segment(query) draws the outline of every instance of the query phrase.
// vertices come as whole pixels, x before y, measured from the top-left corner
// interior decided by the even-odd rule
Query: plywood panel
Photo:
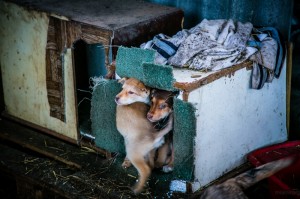
[[[41,12],[29,11],[14,4],[0,1],[0,33],[1,37],[0,48],[0,54],[1,68],[4,91],[4,97],[6,112],[11,115],[18,118],[35,124],[64,135],[73,139],[77,139],[76,108],[74,96],[74,86],[72,62],[72,52],[70,48],[66,48],[62,55],[62,68],[64,72],[62,75],[65,86],[65,97],[64,101],[65,107],[65,123],[57,119],[50,116],[50,108],[47,95],[46,76],[46,52],[48,25],[49,19],[47,15]],[[54,96],[58,93],[53,92]],[[51,85],[55,87],[59,85]]]

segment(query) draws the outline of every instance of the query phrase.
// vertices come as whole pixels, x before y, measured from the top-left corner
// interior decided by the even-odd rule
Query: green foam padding
[[[173,76],[173,71],[172,73],[173,68],[171,66],[163,65],[158,65],[151,63],[147,62],[142,64],[143,68],[143,80],[142,80],[147,86],[155,88],[160,89],[171,91],[177,90],[173,87],[175,80]]]
[[[113,152],[125,153],[125,149],[123,137],[118,131],[116,127],[116,104],[114,100],[116,95],[121,91],[121,84],[114,80],[102,80],[96,87],[94,91],[92,96],[91,107],[91,120],[92,124],[91,129],[92,129],[92,133],[95,137],[95,145],[108,151]]]
[[[116,60],[116,73],[121,77],[132,77],[137,79],[141,81],[150,87],[154,88],[167,90],[172,91],[177,90],[172,86],[175,81],[172,70],[174,69],[170,66],[164,65],[158,65],[154,64],[155,51],[151,50],[137,48],[131,47],[133,48],[119,47]]]
[[[173,135],[174,157],[174,169],[173,174],[179,179],[188,181],[193,180],[194,175],[194,140],[196,133],[196,122],[195,109],[193,105],[189,102],[185,102],[179,99],[174,99],[174,131]]]
[[[121,77],[132,77],[138,79],[142,81],[143,74],[143,70],[142,63],[147,62],[154,62],[155,51],[138,48],[133,48],[135,47],[129,48],[123,47],[119,47],[118,50],[116,60],[116,73]]]

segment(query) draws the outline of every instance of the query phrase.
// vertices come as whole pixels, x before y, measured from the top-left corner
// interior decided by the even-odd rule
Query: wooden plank
[[[143,43],[153,39],[155,35],[162,33],[169,36],[175,35],[176,33],[182,29],[181,25],[183,20],[183,13],[180,9],[171,13],[167,13],[156,17],[155,20],[151,19],[124,27],[114,31],[114,36],[113,45],[119,45],[131,47],[132,46],[138,46]]]
[[[57,82],[53,81],[49,81],[48,83],[47,81],[47,88],[53,90],[59,90],[59,88],[60,84]]]
[[[40,148],[22,141],[23,140],[19,140],[9,134],[5,133],[4,134],[0,134],[0,138],[10,142],[12,142],[21,146],[25,148],[29,149],[47,157],[51,158],[57,161],[59,161],[71,167],[73,167],[77,169],[81,169],[82,167],[82,166],[76,163],[65,159],[59,156],[44,150]]]
[[[69,155],[74,152],[82,153],[82,148],[78,146],[86,147],[90,148],[89,153],[91,152],[95,153],[105,157],[106,151],[96,147],[92,144],[84,143],[78,143],[74,140],[70,140],[69,138],[65,138],[69,143],[64,142],[60,141],[53,137],[46,135],[25,127],[20,124],[3,119],[0,122],[0,139],[17,144],[18,145],[36,152],[52,159],[56,160],[76,169],[81,169],[83,163],[80,158],[75,156],[70,160]],[[44,131],[46,129],[39,128],[40,131]],[[56,134],[51,134],[55,136],[59,136]],[[36,128],[34,125],[31,127]]]
[[[79,0],[75,1],[71,0],[51,0],[53,1],[46,0],[42,0],[38,1],[34,0],[10,0],[20,5],[33,9],[46,12],[53,15],[54,14],[58,16],[65,16],[65,18],[71,21],[75,21],[79,22],[83,24],[89,24],[95,27],[101,28],[107,30],[115,30],[150,20],[156,20],[157,17],[161,16],[178,11],[178,8],[151,3],[145,1],[129,0],[125,1],[113,0],[89,0],[91,1]]]
[[[5,118],[11,121],[13,121],[19,123],[19,125],[23,125],[44,133],[68,142],[73,144],[77,144],[77,140],[75,140],[62,134],[56,132],[46,128],[25,120],[12,116],[5,111],[1,113],[4,119]],[[0,121],[0,126],[2,126],[1,123],[3,119],[1,120]]]
[[[174,87],[175,87],[186,92],[190,92],[194,90],[212,82],[222,77],[234,75],[235,72],[243,68],[250,69],[252,68],[252,62],[250,61],[246,61],[246,62],[232,66],[232,67],[227,68],[217,71],[216,72],[204,77],[199,79],[192,82],[178,82],[178,81],[174,83]]]
[[[4,143],[0,143],[0,157],[1,161],[0,168],[1,197],[2,198],[33,198],[37,199],[48,198],[71,199],[82,198],[119,198],[123,194],[119,192],[116,193],[114,189],[123,185],[120,183],[113,183],[114,179],[101,175],[108,165],[108,164],[103,163],[103,159],[96,162],[95,161],[92,155],[87,154],[85,159],[81,162],[88,164],[93,164],[95,170],[83,168],[79,170],[77,169],[71,169],[67,167],[62,163],[43,157],[35,153],[31,153],[26,150],[21,150],[14,146],[7,145]],[[130,191],[126,186],[123,189],[125,193]],[[127,193],[124,198],[129,198]],[[6,197],[7,195],[12,197]]]
[[[82,39],[88,43],[90,44],[97,43],[101,43],[104,45],[109,45],[111,38],[112,36],[113,38],[113,32],[108,30],[103,29],[92,26],[91,25],[81,24],[81,29],[82,33],[81,38]]]
[[[65,121],[65,108],[64,87],[63,68],[62,63],[62,59],[61,55],[66,47],[67,28],[66,25],[67,22],[56,18],[50,17],[49,20],[49,25],[47,42],[46,53],[46,68],[47,90],[48,100],[50,107],[50,116],[54,117],[62,121]]]
[[[195,196],[192,198],[199,198],[206,188],[211,187],[209,186],[220,184],[231,178],[232,178],[242,173],[247,171],[248,170],[253,168],[253,166],[248,162],[245,163],[231,171],[225,174],[219,178],[215,180],[206,186],[195,192],[193,196]]]
[[[48,95],[51,96],[52,96],[56,98],[60,98],[60,92],[58,90],[52,89],[48,89]]]
[[[66,24],[67,26],[67,30],[66,28],[67,34],[67,38],[66,36],[67,42],[67,48],[72,48],[74,43],[75,42],[80,39],[81,35],[82,35],[81,26],[80,24],[72,21],[70,21]]]
[[[54,96],[48,96],[49,103],[52,105],[51,107],[56,105],[57,106],[61,107],[61,98],[60,97],[58,98]]]
[[[287,63],[286,80],[286,117],[287,123],[286,121],[287,127],[287,131],[289,136],[290,136],[289,132],[290,126],[290,118],[291,94],[291,89],[292,71],[292,67],[293,47],[293,43],[291,42],[290,41],[287,45]]]

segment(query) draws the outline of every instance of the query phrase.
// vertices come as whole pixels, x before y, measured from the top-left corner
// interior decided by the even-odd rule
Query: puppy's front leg
[[[136,168],[138,170],[139,176],[138,182],[132,187],[132,189],[135,194],[139,194],[143,189],[146,182],[147,182],[148,178],[149,177],[151,173],[151,169],[145,160],[143,156],[144,155],[137,155],[132,158],[132,163]]]
[[[170,143],[171,156],[169,160],[168,161],[169,163],[167,165],[163,166],[163,172],[167,173],[173,171],[174,167],[174,152],[173,143]]]

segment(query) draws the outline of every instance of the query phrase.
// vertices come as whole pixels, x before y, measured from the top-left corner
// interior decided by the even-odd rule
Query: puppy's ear
[[[119,83],[124,84],[125,82],[128,78],[127,77],[123,77],[125,78],[120,78],[122,79],[118,80]]]
[[[150,88],[151,87],[146,86],[145,87],[140,89],[143,93],[144,92],[149,93],[151,91]]]

